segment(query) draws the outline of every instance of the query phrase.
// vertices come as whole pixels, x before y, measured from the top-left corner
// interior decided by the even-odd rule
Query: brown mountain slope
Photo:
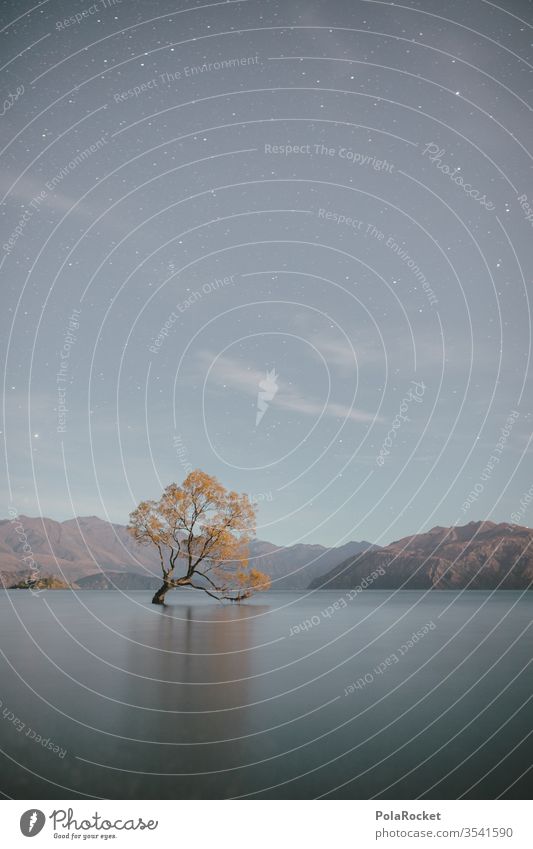
[[[124,526],[109,523],[96,517],[81,517],[77,519],[59,522],[46,518],[19,516],[14,524],[9,520],[0,520],[0,569],[6,572],[19,571],[28,565],[22,558],[29,553],[22,548],[26,540],[37,567],[44,573],[63,576],[70,581],[93,574],[101,569],[106,570],[145,572],[160,575],[159,560],[150,549],[138,547]],[[24,531],[26,538],[21,537],[20,526]]]
[[[371,582],[372,589],[395,589],[399,588],[420,589],[527,589],[533,582],[533,530],[525,527],[487,522],[472,522],[467,525],[449,528],[437,527],[428,532],[401,539],[387,546],[347,560],[332,569],[327,575],[312,582],[309,588],[340,589],[356,587],[378,569],[384,572]]]
[[[139,587],[140,575],[147,578],[146,586],[152,587],[152,576],[160,579],[161,573],[157,552],[151,547],[138,546],[123,525],[109,523],[96,517],[80,517],[62,522],[49,519],[21,516],[14,522],[0,519],[0,570],[6,573],[27,573],[31,564],[23,561],[26,539],[39,572],[44,575],[54,575],[68,582],[75,582],[90,578],[78,586],[107,587],[110,583],[101,573],[122,572],[132,579],[114,580],[123,589],[135,589]],[[274,589],[304,589],[314,577],[324,574],[341,561],[368,548],[371,544],[364,542],[350,542],[337,548],[302,544],[285,547],[254,539],[250,547],[250,563],[271,576]],[[21,527],[27,537],[21,538]]]
[[[269,575],[272,581],[272,588],[276,590],[285,589],[305,589],[314,578],[325,575],[335,566],[347,558],[352,557],[373,547],[366,541],[357,542],[353,541],[338,547],[330,548],[316,544],[297,544],[287,547],[276,546],[271,543],[258,540],[253,540],[250,546],[250,564]]]

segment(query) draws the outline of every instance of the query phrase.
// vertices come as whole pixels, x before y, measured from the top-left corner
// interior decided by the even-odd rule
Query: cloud
[[[344,340],[326,340],[320,337],[318,337],[312,340],[318,351],[324,358],[328,366],[334,365],[354,371],[360,363],[360,355],[355,344],[352,349],[348,341]]]
[[[329,401],[323,415],[339,419],[348,419],[359,423],[363,422],[384,421],[381,417],[377,416],[373,413],[367,412],[342,403]],[[271,404],[277,406],[290,410],[299,412],[305,415],[310,415],[316,418],[322,411],[324,406],[322,403],[300,397],[282,396],[278,395]]]
[[[359,423],[364,422],[383,421],[383,419],[370,412],[354,408],[347,404],[330,401],[324,410],[324,403],[307,397],[293,384],[288,384],[278,377],[279,391],[270,404],[276,407],[316,418],[323,412],[325,416],[337,419],[346,419]],[[202,351],[198,356],[201,365],[208,368],[212,366],[212,371],[216,376],[217,380],[225,385],[231,386],[255,399],[257,395],[259,382],[264,379],[266,371],[257,369],[228,356],[217,357],[208,351]]]
[[[239,361],[229,356],[224,356],[218,357],[208,351],[201,351],[198,356],[201,365],[205,368],[212,368],[211,374],[216,375],[218,381],[229,385],[241,390],[254,397],[257,397],[258,386],[259,382],[265,378],[266,370],[258,370],[250,366],[246,366]],[[278,379],[278,385],[280,389],[284,386],[287,390],[289,386]]]
[[[18,201],[22,202],[26,207],[44,191],[46,195],[39,207],[42,211],[46,209],[52,212],[63,213],[72,211],[76,214],[94,218],[95,210],[88,205],[87,200],[76,206],[79,198],[67,196],[56,188],[50,191],[46,187],[46,181],[54,177],[56,172],[52,171],[46,178],[37,179],[29,175],[25,175],[19,179],[15,176],[8,176],[6,171],[0,183],[3,192],[10,190],[7,200]]]

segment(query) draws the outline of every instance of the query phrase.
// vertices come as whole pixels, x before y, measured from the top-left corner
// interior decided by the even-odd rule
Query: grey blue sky
[[[531,525],[533,509],[519,506],[532,481],[531,450],[530,286],[533,209],[531,154],[531,3],[435,0],[398,5],[372,0],[172,2],[46,0],[38,4],[2,3],[2,228],[0,273],[3,279],[2,344],[5,392],[2,515],[13,505],[19,512],[62,519],[91,513],[123,524],[135,505],[198,466],[259,503],[258,536],[282,544],[317,542],[331,545],[362,538],[381,543],[433,527],[488,518]]]

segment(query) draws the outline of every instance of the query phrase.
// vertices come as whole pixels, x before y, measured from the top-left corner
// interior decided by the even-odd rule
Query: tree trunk
[[[161,587],[157,590],[152,599],[152,603],[154,604],[165,605],[165,596],[168,591],[172,588],[172,585],[166,582],[164,582]]]

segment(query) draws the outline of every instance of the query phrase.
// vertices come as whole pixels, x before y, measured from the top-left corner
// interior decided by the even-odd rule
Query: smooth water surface
[[[36,596],[25,590],[0,593],[1,791],[13,798],[318,798],[495,798],[528,798],[532,779],[532,694],[531,651],[532,593],[366,591],[351,599],[341,591],[304,594],[273,591],[240,606],[224,606],[193,590],[175,590],[163,609],[150,604],[150,593],[45,591]]]

